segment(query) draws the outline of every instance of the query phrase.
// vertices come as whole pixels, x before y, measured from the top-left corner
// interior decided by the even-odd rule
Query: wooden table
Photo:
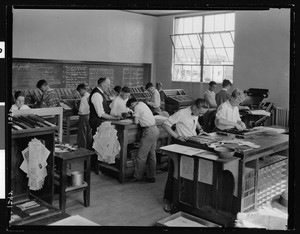
[[[119,140],[121,148],[120,153],[120,164],[119,169],[112,165],[107,164],[103,164],[99,165],[99,166],[109,170],[117,175],[120,183],[124,183],[126,172],[126,168],[127,152],[128,144],[139,142],[139,137],[141,132],[141,128],[140,125],[138,125],[131,123],[127,123],[120,121],[112,121],[111,123],[114,125],[117,131],[118,140]],[[170,137],[168,133],[163,130],[161,126],[161,122],[157,122],[157,126],[159,130],[160,134],[159,135],[159,139],[167,139],[168,143],[170,142]],[[98,171],[97,167],[95,171]]]
[[[229,213],[223,209],[219,209],[216,207],[222,207],[224,203],[220,200],[216,201],[217,194],[212,193],[211,210],[205,209],[203,204],[188,204],[179,199],[177,204],[180,210],[222,225],[223,226],[232,226],[237,213],[240,212],[246,212],[257,208],[261,199],[262,193],[259,186],[261,179],[265,179],[265,183],[268,184],[268,180],[272,180],[272,175],[276,176],[276,168],[270,169],[273,174],[265,178],[260,178],[265,175],[263,173],[262,167],[270,165],[270,168],[277,163],[283,163],[282,167],[278,167],[279,170],[287,166],[287,158],[283,162],[281,156],[278,160],[276,154],[283,152],[288,149],[289,136],[285,134],[280,134],[269,132],[258,132],[249,139],[244,140],[257,144],[261,147],[243,150],[243,147],[236,147],[235,157],[240,159],[236,169],[238,169],[237,180],[233,186],[237,188],[237,195],[233,193],[231,197],[232,203]],[[203,197],[204,192],[207,197],[207,190],[215,191],[215,184],[211,187],[203,188],[203,184],[199,184],[194,177],[194,182],[191,182],[190,188],[192,188],[194,192],[200,190],[199,197]],[[220,180],[217,183],[219,187],[227,185],[222,184],[222,178],[220,171],[225,170],[232,171],[225,168],[223,163],[215,161],[214,168],[219,168],[218,170],[213,169],[215,175],[217,175],[214,180]],[[180,144],[202,149],[211,150],[206,145],[193,142],[181,142]],[[250,185],[248,183],[247,172],[249,168],[253,171],[253,176],[250,178],[254,185],[249,190],[245,188]],[[180,165],[180,156],[173,156],[174,159],[178,168],[177,173],[179,178],[180,169],[178,165]],[[222,136],[223,140],[230,138],[231,140],[233,136]],[[281,184],[282,188],[279,189],[285,189],[286,184]],[[176,187],[179,191],[180,186]],[[275,187],[276,192],[280,192],[281,190],[277,191]],[[176,194],[180,194],[178,190]],[[253,192],[249,195],[249,191]],[[251,202],[249,204],[249,198]]]
[[[71,152],[55,153],[55,161],[56,169],[59,175],[59,206],[61,211],[64,212],[66,207],[66,194],[73,192],[83,191],[84,195],[84,204],[87,208],[90,204],[90,172],[91,168],[90,157],[95,154],[94,151],[89,150],[80,148]],[[67,163],[71,161],[78,161],[80,160],[84,162],[84,172],[83,185],[79,186],[67,186],[67,178],[68,180],[67,171]]]

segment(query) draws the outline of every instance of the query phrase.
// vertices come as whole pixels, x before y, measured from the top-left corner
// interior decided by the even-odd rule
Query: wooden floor
[[[151,226],[155,225],[155,222],[171,215],[163,211],[163,194],[168,172],[164,171],[158,171],[156,181],[155,183],[141,182],[128,182],[121,184],[113,177],[103,174],[96,175],[95,172],[91,172],[91,184],[90,207],[84,207],[83,202],[83,192],[79,192],[67,195],[66,212],[70,215],[79,215],[101,225],[108,226]],[[53,205],[58,207],[58,194],[55,193]]]

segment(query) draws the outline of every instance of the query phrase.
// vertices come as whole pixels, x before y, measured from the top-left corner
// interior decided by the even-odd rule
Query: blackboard
[[[104,62],[76,61],[29,59],[14,59],[12,65],[12,87],[13,91],[20,90],[36,89],[37,82],[41,79],[45,79],[51,88],[67,88],[76,89],[77,85],[83,82],[91,88],[94,88],[97,84],[97,80],[101,77],[108,77],[111,81],[111,87],[118,85],[132,87],[140,87],[151,81],[151,64],[112,63]]]

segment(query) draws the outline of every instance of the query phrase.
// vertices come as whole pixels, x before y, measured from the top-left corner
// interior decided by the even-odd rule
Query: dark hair
[[[126,93],[130,93],[130,88],[126,86],[125,85],[122,89],[122,92]]]
[[[153,87],[153,83],[150,82],[146,84],[145,89],[147,89],[151,87]]]
[[[97,82],[99,84],[97,85],[101,85],[104,81],[105,83],[105,80],[108,78],[104,77],[100,77],[102,78],[99,78]]]
[[[16,99],[20,96],[24,96],[25,98],[25,94],[21,91],[16,91],[14,95],[15,100],[18,100]]]
[[[162,88],[162,83],[161,82],[157,82],[156,85],[157,89],[160,85]]]
[[[115,86],[114,89],[115,92],[120,93],[120,92],[122,89],[122,87],[120,86]]]
[[[204,108],[208,108],[207,107],[205,99],[199,98],[195,100],[193,104],[194,105],[198,108],[202,108],[200,107]]]
[[[224,79],[222,83],[222,87],[231,86],[232,84],[230,80],[226,79]]]
[[[217,85],[218,84],[214,81],[210,81],[209,84],[209,86]]]
[[[137,99],[133,97],[129,99],[128,100],[126,103],[126,107],[128,107],[129,108],[133,102],[137,102]]]
[[[86,90],[86,86],[83,82],[82,84],[79,84],[76,89],[78,92],[83,89],[84,90]]]
[[[39,80],[37,83],[36,87],[39,89],[44,85],[47,85],[48,84],[46,80],[42,79],[43,80]]]

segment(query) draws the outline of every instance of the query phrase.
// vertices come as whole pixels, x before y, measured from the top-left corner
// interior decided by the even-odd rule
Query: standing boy
[[[151,182],[155,182],[156,172],[156,146],[157,140],[159,136],[159,131],[156,125],[154,116],[149,108],[145,103],[137,101],[135,98],[131,98],[127,101],[126,105],[133,110],[134,122],[135,124],[139,124],[142,128],[142,133],[140,139],[136,165],[135,166],[133,178],[129,181],[135,182],[143,180],[145,169],[146,171],[146,181]]]
[[[219,91],[216,95],[216,100],[217,106],[219,106],[223,103],[227,101],[231,96],[229,92],[228,91],[232,85],[231,81],[226,79],[224,79],[222,83],[222,87],[223,87],[221,91]]]
[[[151,93],[151,96],[150,101],[145,102],[147,103],[147,104],[150,108],[153,113],[159,114],[161,111],[160,107],[161,103],[160,95],[158,91],[153,85],[154,84],[150,82],[148,83],[147,83],[145,87],[147,91]]]
[[[85,84],[79,84],[77,87],[77,91],[78,91],[81,97],[78,115],[79,113],[79,121],[77,137],[77,143],[78,147],[82,148],[91,149],[92,145],[92,132],[89,123],[89,118],[90,110],[88,100],[90,95],[87,91]]]

